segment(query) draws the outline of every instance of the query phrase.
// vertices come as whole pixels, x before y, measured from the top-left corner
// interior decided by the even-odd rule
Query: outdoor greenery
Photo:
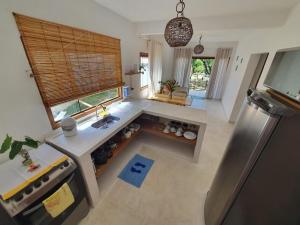
[[[190,78],[190,82],[189,86],[191,90],[195,90],[200,91],[206,90],[208,83],[210,74],[211,74],[213,63],[214,65],[214,59],[208,59],[202,58],[204,59],[193,59],[192,64],[192,74]]]
[[[114,89],[102,92],[89,96],[85,97],[81,99],[80,100],[90,105],[94,105],[93,106],[97,105],[102,102],[106,101],[110,99],[116,98],[118,95],[118,89],[116,88]]]
[[[79,112],[91,107],[99,104],[110,99],[116,98],[118,95],[118,89],[114,89],[110,90],[102,92],[89,96],[79,99],[80,100],[71,105],[66,108],[67,115],[72,115]]]
[[[55,118],[60,112],[65,112],[64,116],[70,116],[75,114],[92,107],[98,105],[98,104],[109,100],[118,97],[118,90],[117,88],[109,90],[85,97],[81,98],[76,101],[74,101],[68,105],[64,108],[59,107],[59,111],[56,107],[51,108]]]
[[[192,71],[193,75],[194,73],[210,75],[211,73],[212,68],[214,61],[214,59],[193,59],[192,64]]]
[[[66,115],[72,115],[77,113],[90,107],[87,107],[89,106],[82,104],[79,100],[74,103],[70,105],[65,109],[66,113]]]

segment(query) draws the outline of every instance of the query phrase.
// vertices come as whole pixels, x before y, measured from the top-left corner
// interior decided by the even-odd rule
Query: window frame
[[[118,89],[118,96],[103,102],[108,105],[123,98],[122,87],[123,83],[120,39],[90,31],[48,21],[19,14],[13,12],[20,35],[25,54],[32,71],[30,77],[34,78],[40,95],[52,128],[55,129],[60,127],[60,120],[56,122],[52,111],[52,107],[74,100],[78,102],[81,98],[114,89]],[[69,87],[67,94],[59,92],[64,89],[55,90],[50,88],[54,97],[49,98],[45,89],[48,85],[43,86],[43,81],[39,76],[45,74],[57,76],[57,74],[64,77],[71,76],[73,79],[73,73],[69,71],[68,65],[69,61],[66,57],[66,53],[73,53],[75,50],[75,57],[79,54],[94,54],[96,53],[110,56],[113,55],[113,71],[98,70],[88,65],[88,69],[89,75],[92,75],[98,79],[99,86],[96,88],[91,86],[87,91],[74,90]],[[60,60],[51,60],[51,56],[47,62],[43,62],[44,68],[40,71],[38,66],[40,58],[35,59],[31,49],[37,48],[37,45],[32,45],[34,39],[40,40],[39,44],[41,45],[43,50],[49,54],[50,51],[59,52],[57,49],[61,50]],[[92,106],[74,114],[70,117],[77,119],[96,111],[96,106]],[[112,76],[114,83],[110,82],[104,83],[98,76],[103,72],[105,76]],[[95,63],[100,63],[88,57],[84,57],[88,60],[84,64]],[[74,45],[71,50],[67,48],[61,43],[65,43]],[[59,64],[58,71],[49,69],[45,72],[46,68],[53,68]],[[60,82],[56,82],[55,85],[59,86]],[[82,80],[88,79],[83,76]],[[80,39],[84,39],[80,37],[85,37],[84,41]],[[61,63],[61,59],[66,63]],[[59,65],[64,65],[61,69]],[[52,84],[47,87],[53,87]],[[36,24],[39,24],[38,29]],[[111,78],[105,80],[111,80]],[[47,81],[46,83],[51,83]]]
[[[214,59],[217,57],[211,56],[193,56],[192,59]]]
[[[146,58],[147,56],[149,62],[149,53],[144,52],[140,52],[139,61],[141,65],[141,58]],[[141,81],[140,84],[140,90],[143,90],[148,88],[149,84],[147,84],[143,86],[141,85]],[[141,74],[141,78],[143,76],[142,72]]]
[[[49,119],[51,125],[53,129],[56,129],[61,127],[60,123],[61,121],[62,120],[56,121],[55,121],[51,108],[52,106],[48,106],[44,105]],[[83,117],[96,112],[96,107],[98,106],[93,106],[95,107],[88,108],[72,115],[71,117],[77,120]],[[118,92],[118,96],[112,99],[102,102],[101,104],[109,105],[115,102],[122,100],[123,96],[122,89],[122,87],[117,87]],[[94,94],[100,93],[103,92],[114,89],[114,88],[111,89],[103,90],[99,92],[95,92]],[[78,101],[80,99],[74,99]],[[88,95],[86,96],[91,96],[89,95]]]

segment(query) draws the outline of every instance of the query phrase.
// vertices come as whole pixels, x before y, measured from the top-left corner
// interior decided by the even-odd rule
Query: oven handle
[[[27,215],[31,214],[36,211],[43,207],[45,205],[42,203],[39,204],[26,211],[22,213],[23,216],[27,216]],[[65,183],[69,183],[67,184],[71,183],[75,176],[75,173],[73,173],[70,177]]]

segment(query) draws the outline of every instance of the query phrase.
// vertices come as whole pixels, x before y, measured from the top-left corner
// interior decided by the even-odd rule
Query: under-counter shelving
[[[109,159],[108,159],[106,163],[102,165],[95,165],[96,169],[95,173],[96,177],[98,177],[102,175],[103,173],[107,168],[120,153],[131,143],[140,132],[140,130],[132,134],[130,138],[126,139],[125,138],[121,140],[118,144],[118,145],[113,151],[113,156]]]
[[[146,119],[140,119],[139,122],[141,125],[141,127],[142,131],[150,133],[156,135],[160,137],[166,138],[182,142],[188,144],[196,145],[197,139],[191,140],[184,138],[186,137],[180,136],[176,136],[175,133],[165,133],[163,132],[164,126],[164,124],[158,122],[154,122]]]
[[[123,137],[121,138],[122,135],[120,133],[116,135],[119,136],[120,141],[119,141],[117,146],[113,151],[113,155],[112,157],[108,159],[106,163],[102,165],[95,165],[95,169],[96,169],[95,173],[96,177],[100,177],[109,166],[120,153],[136,138],[136,136],[142,132],[146,132],[155,135],[159,137],[165,138],[181,142],[187,144],[192,145],[196,145],[197,141],[197,139],[191,140],[186,138],[182,136],[176,136],[175,133],[165,133],[163,132],[164,128],[165,125],[160,121],[155,121],[148,119],[142,118],[138,118],[135,122],[141,125],[140,129],[132,134],[130,138],[126,139]],[[183,130],[186,131],[191,129],[186,129],[188,130]]]
[[[97,130],[89,128],[89,123],[88,126],[80,131],[77,135],[71,138],[66,138],[62,135],[58,135],[46,138],[46,141],[61,150],[75,159],[80,167],[82,175],[84,179],[87,191],[89,201],[92,206],[96,206],[99,198],[102,180],[110,178],[103,176],[106,172],[111,172],[112,167],[123,158],[123,154],[127,154],[125,151],[130,150],[129,147],[132,146],[138,148],[142,145],[137,145],[129,144],[128,142],[138,141],[142,144],[149,145],[153,140],[153,147],[157,146],[158,149],[166,148],[166,151],[170,150],[174,154],[181,154],[181,150],[184,157],[191,162],[197,163],[198,162],[206,128],[207,118],[207,113],[203,110],[198,110],[186,107],[181,107],[169,104],[159,103],[154,101],[134,100],[130,100],[114,105],[111,109],[111,113],[116,116],[122,119],[106,130]],[[139,134],[134,135],[128,140],[123,140],[119,138],[122,131],[134,121],[138,123],[137,118],[152,117],[157,117],[153,118],[154,122],[162,124],[164,126],[169,122],[179,122],[174,126],[181,126],[186,130],[194,131],[197,135],[196,144],[191,145],[176,141],[172,139],[163,138],[164,133],[156,138],[151,138],[152,134],[146,135],[147,133],[143,131]],[[94,162],[98,161],[101,162],[101,157],[95,159],[95,152],[105,144],[109,139],[118,142],[119,148],[115,150],[113,158],[109,160],[107,164],[100,166],[95,166]],[[96,167],[98,177],[100,176],[99,180],[96,179]],[[116,133],[119,137],[115,138]],[[130,155],[132,151],[127,152]],[[119,154],[122,154],[117,158]],[[112,163],[115,159],[116,161]]]

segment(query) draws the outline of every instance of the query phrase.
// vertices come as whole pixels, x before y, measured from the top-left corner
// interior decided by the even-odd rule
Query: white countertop
[[[71,137],[65,137],[62,133],[46,139],[47,142],[51,143],[69,153],[73,156],[78,159],[87,154],[91,154],[95,149],[103,144],[114,135],[121,130],[124,126],[132,121],[142,114],[144,113],[180,121],[197,125],[206,125],[206,111],[187,107],[146,100],[128,100],[114,105],[108,109],[110,113],[115,116],[120,117],[120,120],[110,125],[107,129],[95,128],[91,127],[92,123],[97,122],[95,117],[83,123],[78,126],[78,135]]]

